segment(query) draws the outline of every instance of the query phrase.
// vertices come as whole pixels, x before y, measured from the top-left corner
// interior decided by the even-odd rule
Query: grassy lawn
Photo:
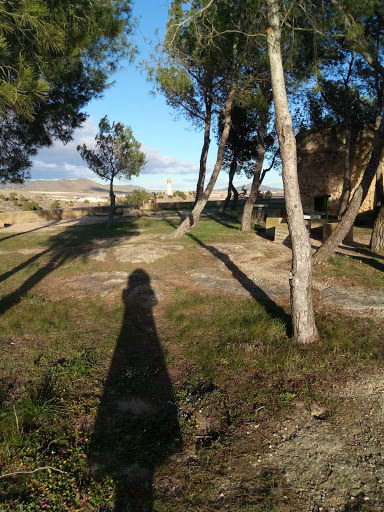
[[[299,400],[307,408],[314,401],[325,405],[332,414],[337,414],[331,387],[354,373],[378,367],[384,364],[383,322],[324,309],[316,315],[321,340],[313,346],[296,346],[289,337],[289,312],[283,304],[272,308],[247,298],[186,289],[178,282],[182,277],[182,257],[188,259],[188,250],[198,264],[201,247],[214,243],[257,242],[257,234],[241,233],[231,217],[221,222],[209,217],[181,241],[162,241],[160,236],[172,231],[179,220],[172,218],[147,218],[119,221],[109,233],[99,224],[7,235],[5,231],[0,234],[2,292],[0,298],[1,325],[0,400],[0,511],[198,511],[225,510],[220,503],[224,480],[230,476],[229,461],[245,451],[262,450],[269,425]],[[156,305],[138,306],[129,293],[149,284],[149,277],[166,268],[157,262],[140,269],[130,263],[117,265],[112,256],[114,243],[150,243],[139,235],[151,235],[150,244],[183,244],[185,256],[174,255],[174,283],[163,287],[164,299]],[[355,286],[383,288],[381,259],[337,257],[322,271]],[[251,497],[239,489],[231,494],[230,511],[294,511],[294,505],[283,508],[276,474],[265,472],[260,475],[257,493]],[[105,294],[72,292],[67,285],[78,276],[116,270],[129,272],[127,291]],[[89,261],[86,254],[97,246],[106,248],[106,261]],[[259,422],[261,434],[248,437],[247,424]],[[172,268],[172,257],[166,263]]]

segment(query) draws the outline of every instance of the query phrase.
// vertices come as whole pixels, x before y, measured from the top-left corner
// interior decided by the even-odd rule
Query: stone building
[[[341,128],[326,128],[321,130],[309,130],[301,132],[297,135],[298,176],[304,211],[309,212],[314,211],[314,197],[321,195],[329,195],[328,209],[330,214],[337,215],[339,210],[340,200],[343,187],[343,179],[345,167],[345,131]],[[373,134],[371,130],[365,129],[352,136],[351,151],[351,177],[352,195],[359,182],[370,157],[373,141]],[[373,209],[375,196],[376,177],[371,186],[367,197],[361,207],[360,212],[368,211]]]

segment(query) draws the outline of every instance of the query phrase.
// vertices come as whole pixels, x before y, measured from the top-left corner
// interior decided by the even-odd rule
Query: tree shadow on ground
[[[129,277],[128,286],[123,292],[122,299],[125,305],[124,317],[101,400],[91,441],[89,459],[92,472],[111,475],[117,483],[115,505],[114,510],[119,512],[138,511],[153,511],[153,476],[155,469],[163,463],[168,456],[181,448],[180,434],[171,381],[167,371],[164,354],[156,330],[152,309],[157,303],[156,294],[151,285],[149,276],[144,270],[136,269]]]
[[[0,283],[4,281],[22,270],[27,269],[29,265],[36,264],[41,266],[17,288],[0,299],[0,316],[22,301],[26,294],[55,270],[72,261],[80,257],[86,257],[89,252],[96,247],[100,247],[98,243],[103,236],[108,243],[108,238],[126,237],[123,230],[121,233],[112,230],[106,233],[104,225],[94,224],[89,226],[83,225],[78,226],[72,225],[65,230],[49,238],[50,247],[35,255],[4,273],[0,277]],[[50,254],[50,260],[44,264],[39,259]],[[129,237],[140,235],[139,231],[131,232],[130,230]]]
[[[187,236],[218,259],[223,262],[232,275],[255,300],[263,304],[268,314],[281,320],[285,325],[287,336],[292,337],[292,320],[282,307],[278,306],[264,290],[258,286],[232,261],[228,255],[220,251],[215,246],[208,246],[197,237],[188,231]],[[178,227],[168,219],[164,219],[173,227]]]

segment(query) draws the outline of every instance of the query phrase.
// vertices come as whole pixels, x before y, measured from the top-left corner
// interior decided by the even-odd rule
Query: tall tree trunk
[[[112,225],[114,215],[115,211],[115,195],[113,191],[113,176],[110,181],[110,188],[109,192],[110,200],[110,206],[108,214],[108,217],[106,225],[106,229],[110,229]]]
[[[267,32],[268,54],[270,63],[273,95],[276,117],[276,129],[278,134],[283,170],[283,177],[289,232],[292,242],[292,264],[290,280],[293,333],[294,338],[298,343],[305,344],[313,343],[317,339],[318,334],[315,322],[312,298],[312,282],[311,249],[308,231],[305,224],[298,181],[297,172],[296,139],[293,132],[291,115],[289,109],[286,91],[280,44],[281,33],[278,0],[267,0],[268,16],[268,27]]]
[[[237,168],[237,159],[236,152],[234,152],[233,158],[231,164],[229,175],[229,180],[227,196],[220,210],[220,213],[223,214],[228,205],[231,198],[232,191],[234,187],[233,184],[234,175],[235,175]]]
[[[342,242],[354,223],[361,206],[367,195],[370,187],[379,165],[384,145],[384,118],[381,118],[379,128],[375,131],[374,143],[370,159],[367,165],[359,185],[355,191],[343,218],[331,235],[322,245],[315,254],[313,258],[313,263],[318,264],[327,262]]]
[[[349,112],[346,119],[345,134],[346,141],[345,144],[345,165],[343,183],[343,187],[342,194],[340,200],[339,216],[342,217],[346,210],[349,202],[351,191],[351,170],[350,166],[351,152],[351,118]]]
[[[248,198],[244,206],[241,227],[241,231],[249,231],[251,228],[252,216],[253,210],[257,197],[261,182],[260,178],[265,156],[264,133],[264,127],[261,120],[259,120],[258,125],[257,137],[258,141],[258,149],[257,162],[254,170],[254,174],[251,187],[250,193]]]
[[[191,213],[189,214],[175,231],[169,235],[167,235],[163,238],[180,238],[194,226],[197,224],[201,214],[210,196],[216,182],[221,169],[224,156],[225,149],[231,126],[231,114],[236,88],[235,81],[233,78],[231,89],[227,97],[224,116],[225,120],[224,128],[222,133],[218,150],[216,163],[209,182],[201,198],[195,205]]]
[[[381,161],[378,166],[376,173],[376,179],[375,196],[374,213],[375,219],[384,205],[384,191],[383,168],[383,162]]]
[[[237,191],[236,187],[232,184],[233,200],[231,208],[231,211],[235,211],[237,209],[237,205],[239,197],[238,191]]]
[[[376,218],[372,234],[370,247],[373,252],[380,252],[384,251],[384,206],[382,206]]]
[[[206,95],[205,103],[206,107],[206,113],[204,135],[204,141],[200,161],[199,175],[197,184],[196,191],[195,205],[202,198],[204,191],[204,186],[206,171],[206,166],[210,143],[210,134],[212,115],[212,100],[210,95],[208,96]]]

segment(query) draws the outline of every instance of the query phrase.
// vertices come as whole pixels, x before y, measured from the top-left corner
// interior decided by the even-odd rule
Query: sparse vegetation
[[[175,196],[173,197],[179,197],[184,200],[188,199],[187,198],[187,195],[182,191],[176,190],[173,195]]]
[[[119,198],[116,200],[116,204],[120,205],[129,204],[143,204],[141,203],[145,200],[153,199],[151,198],[154,197],[145,190],[139,189],[135,189],[124,197],[125,198]]]
[[[56,209],[60,208],[60,201],[56,199],[56,200],[53,201],[50,206],[50,209]]]
[[[12,201],[17,200],[17,195],[16,193],[12,191],[12,192],[9,193],[9,200]]]
[[[22,204],[22,211],[28,211],[39,210],[41,209],[38,203],[34,201],[27,201]]]
[[[4,194],[0,194],[0,200],[1,200],[5,201],[6,199],[6,198]]]

